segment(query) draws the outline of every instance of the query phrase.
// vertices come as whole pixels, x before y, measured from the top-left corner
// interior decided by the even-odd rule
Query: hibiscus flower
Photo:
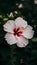
[[[34,33],[33,28],[29,25],[27,24],[27,20],[26,22],[23,18],[19,17],[14,20],[12,20],[6,21],[8,22],[3,25],[4,29],[4,31],[6,31],[7,32],[5,36],[5,40],[6,40],[8,44],[13,45],[11,44],[15,44],[19,47],[24,47],[28,45],[28,39],[31,39],[33,37]]]

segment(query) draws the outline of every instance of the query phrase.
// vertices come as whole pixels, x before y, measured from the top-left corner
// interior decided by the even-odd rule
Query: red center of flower
[[[14,35],[21,36],[22,32],[22,28],[18,27],[20,28],[15,28],[13,29],[14,33]]]

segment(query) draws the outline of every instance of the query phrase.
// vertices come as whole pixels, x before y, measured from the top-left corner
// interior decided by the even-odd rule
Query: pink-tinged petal
[[[24,29],[27,25],[27,20],[26,22],[23,18],[19,17],[15,19],[15,23],[17,27],[24,27]]]
[[[7,23],[3,25],[4,29],[4,31],[13,33],[13,29],[15,26],[15,24],[13,20],[9,20],[8,22],[7,20]]]
[[[17,42],[16,38],[13,34],[7,33],[4,38],[5,38],[5,39],[9,45],[15,44]]]
[[[34,33],[34,30],[33,32],[32,27],[28,25],[24,30],[22,35],[26,38],[29,39],[31,39],[33,37]]]
[[[17,45],[19,47],[23,47],[27,46],[28,42],[28,40],[22,36],[21,36],[17,38],[17,42],[18,40]]]

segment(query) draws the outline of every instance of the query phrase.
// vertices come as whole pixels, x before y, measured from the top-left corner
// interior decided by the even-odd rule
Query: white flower
[[[7,21],[7,23],[3,25],[4,29],[4,31],[6,31],[7,32],[5,36],[5,38],[8,43],[8,44],[13,45],[11,44],[15,44],[19,47],[23,47],[27,46],[28,42],[28,39],[31,39],[33,37],[34,31],[32,30],[33,28],[29,25],[27,24],[27,20],[26,22],[23,18],[19,17],[15,19],[15,20],[16,21],[12,20]]]
[[[37,4],[37,0],[34,0],[34,4]]]
[[[21,4],[18,5],[18,8],[22,8],[23,6],[22,2]]]

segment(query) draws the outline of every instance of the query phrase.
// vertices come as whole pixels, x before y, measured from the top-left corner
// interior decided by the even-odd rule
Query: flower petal
[[[23,47],[27,46],[28,42],[28,40],[22,36],[20,37],[18,37],[17,40],[18,41],[17,44],[18,47]]]
[[[33,37],[34,33],[34,31],[33,31],[31,26],[29,24],[24,30],[22,35],[23,35],[25,38],[30,39]]]
[[[15,23],[17,27],[24,27],[24,29],[27,25],[27,23],[23,18],[19,17],[15,19]]]
[[[11,45],[16,43],[16,41],[17,43],[16,38],[13,34],[7,33],[5,36],[5,41],[6,39],[7,43]]]
[[[13,29],[15,26],[15,24],[13,20],[9,20],[8,22],[7,20],[7,23],[3,25],[4,29],[4,31],[13,33]]]

